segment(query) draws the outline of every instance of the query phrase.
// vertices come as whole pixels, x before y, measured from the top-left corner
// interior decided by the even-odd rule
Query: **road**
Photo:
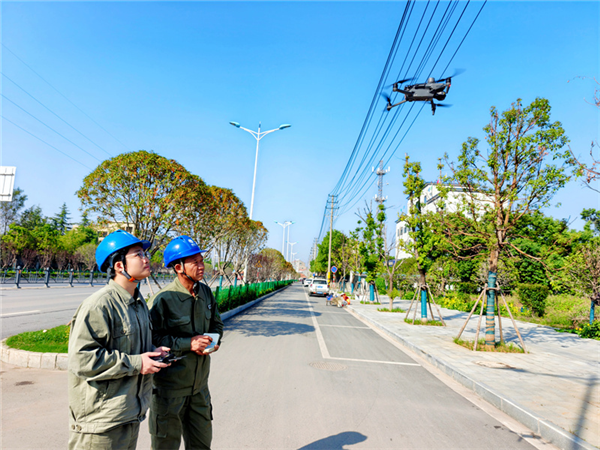
[[[213,449],[401,449],[511,449],[554,448],[529,437],[525,429],[472,394],[463,391],[442,375],[433,373],[398,347],[343,309],[327,306],[322,298],[309,298],[302,286],[294,285],[227,321],[223,345],[212,357],[210,385],[214,410],[214,432]],[[20,369],[4,365],[0,378],[3,384],[3,448],[63,448],[67,438],[66,376],[64,372]],[[146,420],[142,425],[138,449],[150,448]]]
[[[1,340],[24,331],[34,331],[51,328],[68,323],[79,305],[87,297],[104,286],[104,283],[93,287],[53,287],[49,288],[43,287],[17,289],[13,288],[0,288],[1,304],[0,314],[1,324]],[[148,286],[142,285],[142,294],[147,298],[149,291]]]

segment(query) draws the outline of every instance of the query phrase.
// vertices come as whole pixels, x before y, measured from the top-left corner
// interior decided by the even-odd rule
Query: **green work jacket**
[[[219,345],[223,334],[223,323],[220,316],[215,299],[209,287],[204,284],[196,283],[196,294],[192,296],[177,278],[149,300],[150,313],[153,329],[153,343],[157,346],[165,346],[171,348],[172,352],[179,356],[184,355],[183,359],[175,362],[155,375],[153,379],[154,387],[159,395],[163,397],[177,397],[194,395],[207,387],[210,367],[210,355],[202,356],[191,351],[191,338],[206,333],[216,333],[220,334]]]
[[[142,421],[149,406],[152,387],[151,376],[141,375],[142,361],[141,354],[153,350],[148,306],[137,289],[134,298],[122,287],[111,279],[109,284],[84,300],[77,310],[71,322],[68,352],[68,391],[70,415],[70,427],[72,431],[86,433],[103,433],[116,426]]]

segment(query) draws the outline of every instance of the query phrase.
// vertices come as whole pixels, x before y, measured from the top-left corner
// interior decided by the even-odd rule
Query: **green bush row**
[[[248,284],[235,287],[230,287],[221,289],[217,288],[215,295],[220,314],[245,304],[282,287],[293,283],[293,280],[285,280],[283,281],[277,281],[260,283]]]

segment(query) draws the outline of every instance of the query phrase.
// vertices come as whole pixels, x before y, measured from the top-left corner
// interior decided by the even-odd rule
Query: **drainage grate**
[[[347,366],[340,364],[328,362],[312,362],[314,363],[309,363],[310,366],[317,369],[331,371],[342,371],[347,369]]]
[[[514,367],[500,362],[490,361],[474,361],[475,364],[486,367],[490,368],[499,369],[517,369]]]

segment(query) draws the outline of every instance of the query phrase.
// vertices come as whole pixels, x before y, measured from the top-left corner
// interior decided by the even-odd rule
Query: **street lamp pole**
[[[291,225],[295,223],[295,221],[291,221],[290,226],[289,228],[288,226],[288,232],[286,249],[286,253],[285,258],[289,261],[289,251],[290,235],[289,237]]]
[[[286,260],[286,255],[285,250],[286,246],[285,245],[285,229],[293,222],[287,221],[283,223],[282,223],[275,221],[275,223],[281,226],[282,226],[283,230],[282,237],[282,255]]]
[[[294,242],[292,243],[288,241],[289,249],[289,253],[290,259],[289,257],[289,262],[293,263],[293,259],[292,254],[293,256],[292,250],[293,252],[293,246],[298,243],[296,242]]]
[[[259,150],[259,143],[262,138],[268,134],[280,130],[291,127],[291,124],[281,124],[278,128],[263,132],[261,132],[261,124],[259,121],[258,131],[253,131],[241,126],[236,122],[229,122],[230,124],[251,134],[257,141],[256,150],[254,171],[250,210],[249,219],[252,220],[253,216],[253,212],[255,189],[257,169],[258,156]],[[243,278],[245,284],[247,280],[248,255],[246,255],[244,267],[244,276]]]

